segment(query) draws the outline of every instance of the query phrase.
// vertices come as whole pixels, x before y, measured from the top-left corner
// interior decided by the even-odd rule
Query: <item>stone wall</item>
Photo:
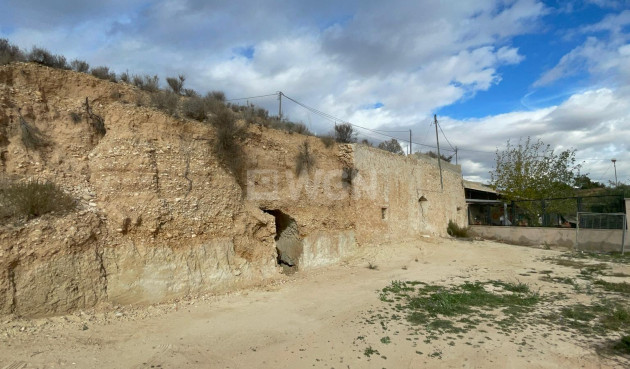
[[[442,162],[443,189],[440,183],[440,172],[436,159],[425,156],[404,157],[361,145],[356,145],[354,153],[354,165],[358,172],[354,187],[356,202],[357,239],[361,243],[379,242],[416,237],[422,234],[445,235],[447,225],[450,219],[463,227],[466,223],[465,200],[460,167]]]

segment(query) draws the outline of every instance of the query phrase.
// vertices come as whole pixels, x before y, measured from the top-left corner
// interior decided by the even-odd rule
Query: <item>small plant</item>
[[[174,93],[166,91],[159,91],[151,95],[151,104],[158,109],[163,111],[170,115],[176,115],[179,100],[179,96]]]
[[[70,64],[71,69],[77,72],[86,73],[89,71],[89,64],[86,62],[82,60],[76,59],[74,59]]]
[[[15,217],[24,217],[29,219],[43,215],[47,213],[68,211],[74,209],[76,205],[74,199],[61,190],[57,185],[52,182],[46,181],[31,181],[23,183],[5,181],[0,184],[0,202],[3,208],[10,209]]]
[[[391,340],[389,336],[385,336],[380,339],[381,343],[386,344],[392,343],[391,342]]]
[[[351,124],[347,123],[343,123],[335,126],[335,140],[340,143],[351,143],[356,142],[356,133],[353,128]]]
[[[98,66],[100,67],[95,67],[90,70],[90,73],[94,76],[100,79],[112,81],[110,82],[116,82],[117,80],[116,75],[114,72],[110,72],[109,68],[105,66]]]
[[[459,238],[464,238],[469,237],[469,228],[467,227],[461,227],[451,220],[450,219],[447,228],[447,233],[451,236]]]
[[[316,160],[311,152],[310,145],[306,139],[300,147],[297,155],[295,159],[296,165],[295,169],[297,176],[301,175],[305,168],[308,173],[315,167]]]
[[[81,122],[82,118],[80,113],[75,112],[71,112],[70,111],[69,116],[72,121],[72,122],[76,124]]]
[[[86,114],[88,118],[88,122],[92,128],[98,135],[103,136],[106,134],[106,130],[104,120],[101,116],[96,114],[92,112],[89,102],[88,98],[86,98],[85,103]]]
[[[30,124],[25,120],[21,114],[19,116],[20,125],[21,137],[22,142],[27,149],[32,149],[36,150],[48,146],[50,143],[45,135],[35,126]]]
[[[28,56],[28,61],[34,62],[40,64],[54,68],[63,69],[71,69],[68,65],[65,57],[61,55],[55,55],[51,53],[47,50],[42,48],[34,47]]]
[[[358,169],[357,169],[353,167],[344,167],[342,171],[342,178],[341,178],[344,185],[352,186],[353,181],[358,173]]]
[[[379,351],[374,349],[370,346],[368,346],[364,351],[364,355],[367,357],[369,357],[375,354],[378,355],[380,355]]]
[[[184,75],[181,74],[177,77],[167,77],[166,80],[168,85],[171,89],[173,93],[179,95],[182,93],[183,87],[185,80],[186,79]]]

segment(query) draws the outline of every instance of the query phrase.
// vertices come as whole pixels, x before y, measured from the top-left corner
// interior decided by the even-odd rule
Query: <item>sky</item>
[[[431,125],[435,113],[440,124],[440,148],[449,156],[456,147],[465,179],[488,182],[497,150],[530,136],[551,145],[556,151],[575,149],[581,172],[605,184],[615,180],[612,159],[616,159],[617,181],[630,185],[630,0],[532,0],[384,1],[362,0],[351,1],[181,0],[105,0],[96,2],[80,0],[5,0],[0,3],[0,36],[25,49],[40,46],[71,59],[87,60],[92,66],[105,65],[119,73],[156,74],[164,81],[167,76],[186,75],[186,86],[201,92],[221,89],[230,100],[283,92],[283,116],[306,125],[320,135],[332,131],[335,122],[292,102],[287,97],[341,120],[372,130],[358,129],[360,140],[366,138],[375,143],[397,137],[406,150],[410,129],[414,151],[436,150],[435,126]],[[240,104],[252,103],[267,108],[274,116],[278,111],[277,95],[233,101]]]

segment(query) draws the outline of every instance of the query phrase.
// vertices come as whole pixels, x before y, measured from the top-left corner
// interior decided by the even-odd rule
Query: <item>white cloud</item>
[[[600,177],[610,165],[610,159],[617,158],[617,172],[630,176],[630,95],[627,91],[603,88],[575,94],[559,105],[537,110],[504,114],[471,120],[459,121],[446,118],[442,122],[443,129],[453,145],[483,152],[469,151],[464,150],[460,153],[466,178],[488,180],[490,171],[494,164],[493,151],[504,146],[508,139],[515,141],[528,136],[539,138],[558,150],[577,149],[577,159],[585,159],[582,173],[590,173],[592,178],[606,183],[612,177]],[[475,140],[468,139],[474,133]]]
[[[513,43],[515,36],[544,29],[543,18],[550,10],[539,0],[459,1],[455,3],[435,0],[418,2],[399,0],[386,2],[371,0],[301,2],[271,1],[188,0],[143,2],[114,0],[94,4],[72,0],[24,1],[0,8],[0,33],[23,47],[42,45],[57,53],[88,60],[92,65],[107,65],[120,72],[159,74],[162,78],[185,72],[188,86],[200,90],[224,90],[229,97],[263,95],[280,90],[305,103],[346,120],[371,128],[412,127],[415,141],[430,144],[435,141],[429,124],[433,111],[491,89],[502,80],[501,67],[522,63],[527,56]],[[509,138],[536,136],[557,147],[579,146],[579,156],[603,159],[593,165],[594,173],[605,167],[604,157],[617,155],[620,172],[630,173],[628,150],[628,103],[630,79],[630,40],[627,34],[630,12],[626,10],[609,16],[596,24],[579,28],[574,35],[589,36],[538,79],[535,86],[547,86],[564,77],[583,74],[593,77],[587,86],[558,105],[459,121],[441,117],[445,132],[454,145],[483,152],[461,151],[465,174],[470,178],[485,179],[491,169],[494,149]],[[311,123],[314,130],[325,133],[333,125],[285,100],[284,111],[291,119]],[[254,101],[275,113],[278,101],[271,97]],[[251,47],[255,51],[252,59],[245,58],[237,50]],[[363,109],[367,104],[383,103],[380,109]]]

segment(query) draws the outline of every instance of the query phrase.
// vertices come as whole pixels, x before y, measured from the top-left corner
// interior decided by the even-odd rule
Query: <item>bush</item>
[[[19,118],[20,122],[21,139],[24,145],[28,149],[32,149],[36,150],[44,147],[49,145],[49,142],[46,136],[35,126],[28,123],[20,114]]]
[[[214,91],[206,94],[204,98],[206,107],[210,113],[217,114],[225,110],[226,105],[224,101],[225,101],[225,96],[222,92],[218,91]]]
[[[159,78],[156,74],[152,78],[150,75],[146,75],[142,76],[134,75],[132,78],[132,83],[136,86],[145,91],[151,92],[155,92],[159,90]]]
[[[228,109],[224,108],[214,117],[213,124],[216,129],[215,137],[212,148],[214,153],[219,159],[226,169],[230,171],[238,183],[243,189],[245,184],[244,176],[245,162],[245,155],[241,143],[246,134],[246,130],[236,124],[236,120],[232,112]]]
[[[469,237],[469,228],[467,227],[459,227],[456,223],[451,220],[450,219],[447,228],[447,233],[452,236],[455,237],[460,238],[464,238]]]
[[[182,112],[184,116],[200,121],[205,121],[209,113],[212,113],[216,115],[221,114],[227,110],[225,105],[222,101],[217,99],[213,93],[208,93],[205,97],[193,96],[185,100],[182,105]]]
[[[199,97],[199,94],[193,89],[183,89],[182,93],[183,93],[184,96],[189,97]]]
[[[62,191],[57,185],[52,182],[46,181],[31,181],[24,183],[4,181],[0,183],[0,203],[5,210],[10,209],[13,216],[29,219],[53,212],[63,212],[71,210],[75,208],[76,204],[73,198]]]
[[[76,59],[74,59],[70,64],[71,69],[77,72],[86,73],[89,71],[89,64],[86,62],[82,60]]]
[[[400,155],[404,155],[404,150],[403,152],[402,148],[396,139],[392,138],[391,140],[379,143],[378,148],[385,151]]]
[[[330,135],[322,135],[324,136],[319,136],[320,139],[325,146],[327,148],[328,148],[332,147],[335,142],[335,138]]]
[[[42,48],[34,47],[28,56],[28,61],[34,62],[40,64],[54,68],[63,69],[71,69],[68,65],[65,57],[61,55],[55,55],[51,53],[47,50]]]
[[[126,71],[122,73],[121,73],[119,77],[120,81],[124,82],[125,83],[130,83],[130,77],[128,72]]]
[[[207,94],[207,97],[224,103],[226,99],[225,94],[224,92],[220,91],[212,91]]]
[[[351,143],[356,142],[356,134],[351,124],[347,123],[343,123],[335,126],[335,140],[340,143]]]
[[[454,154],[450,156],[446,156],[442,153],[440,153],[439,158],[444,161],[447,162],[451,162],[451,161],[454,156]],[[438,157],[437,153],[432,151],[429,151],[424,154],[430,157],[437,159]]]
[[[17,46],[10,44],[7,39],[0,39],[0,65],[3,65],[18,61],[24,61],[25,57],[22,51]]]
[[[105,66],[100,66],[91,69],[90,73],[94,76],[101,79],[110,81],[115,82],[117,81],[116,75],[114,72],[110,72],[109,68]]]
[[[200,121],[206,120],[208,112],[204,99],[197,96],[185,99],[182,104],[182,114],[186,117]]]
[[[296,166],[295,169],[297,175],[300,176],[305,168],[309,172],[315,167],[316,161],[315,157],[311,154],[310,145],[306,139],[300,147],[297,155],[295,159]]]
[[[180,74],[177,78],[173,77],[167,77],[166,79],[167,83],[174,93],[180,95],[182,92],[183,87],[185,79],[185,76]]]
[[[175,115],[177,113],[177,109],[179,100],[179,96],[171,92],[165,91],[160,91],[151,95],[151,104],[158,109],[163,111],[171,115]]]

